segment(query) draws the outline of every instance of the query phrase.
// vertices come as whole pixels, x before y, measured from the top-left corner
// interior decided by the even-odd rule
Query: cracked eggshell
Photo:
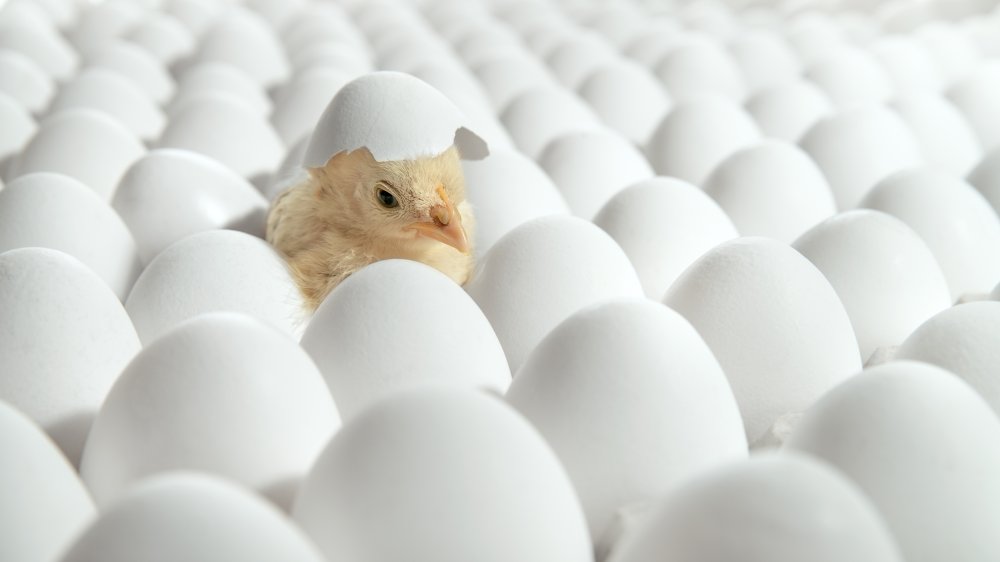
[[[416,77],[399,72],[381,71],[362,76],[344,85],[330,102],[317,123],[304,157],[304,165],[308,167],[323,167],[335,154],[366,148],[371,152],[375,160],[379,162],[412,159],[437,155],[454,145],[465,159],[482,159],[488,155],[488,148],[483,140],[465,126],[466,118],[452,102],[437,90]]]
[[[3,47],[0,51],[0,90],[13,98],[26,109],[35,114],[39,114],[43,112],[51,100],[56,90],[54,80],[33,60],[20,52]]]
[[[972,169],[982,156],[982,148],[974,131],[956,107],[939,94],[930,92],[912,92],[896,97],[891,105],[903,118],[910,127],[920,145],[925,161],[930,165],[937,166],[953,174],[964,175]]]
[[[82,71],[70,82],[62,86],[48,109],[50,113],[73,108],[88,108],[101,111],[113,117],[126,127],[132,134],[145,141],[155,140],[161,133],[166,123],[166,117],[160,108],[132,81],[113,70],[97,67],[91,67]]]
[[[194,234],[176,242],[157,255],[138,278],[126,302],[126,308],[142,341],[147,344],[183,321],[203,313],[220,311],[241,312],[262,320],[297,338],[301,331],[303,308],[301,296],[282,259],[266,242],[248,234],[227,230],[214,230]]]
[[[804,411],[816,399],[843,380],[861,370],[860,352],[848,315],[833,288],[818,269],[791,247],[771,239],[750,237],[725,242],[709,251],[691,265],[671,287],[664,298],[665,303],[685,316],[699,332],[723,367],[740,407],[749,441],[754,443],[783,415]]]
[[[93,502],[73,468],[55,444],[33,421],[16,409],[0,400],[0,449],[6,461],[0,464],[0,519],[3,523],[5,538],[0,544],[0,560],[55,560],[97,514]]]
[[[505,235],[483,256],[466,289],[490,320],[502,345],[512,371],[516,372],[528,354],[547,333],[566,318],[583,307],[608,299],[643,295],[641,285],[628,258],[611,237],[588,221],[574,217],[554,215],[540,218],[522,224]]]
[[[275,109],[270,118],[275,129],[287,146],[293,146],[298,140],[309,137],[330,101],[342,87],[354,78],[354,74],[332,68],[318,67],[294,75],[275,96]]]
[[[943,274],[932,252],[922,238],[902,221],[882,212],[863,209],[846,212],[827,219],[802,235],[793,245],[821,271],[837,292],[852,322],[863,359],[867,360],[879,348],[899,345],[915,328],[940,311],[950,306],[952,300]]]
[[[699,188],[681,180],[665,177],[656,177],[627,187],[609,200],[592,221],[613,237],[627,255],[638,274],[647,297],[658,301],[680,274],[700,256],[718,244],[738,236],[737,230],[725,212]]]
[[[230,478],[273,500],[277,505],[288,508],[301,480],[340,423],[336,408],[317,366],[294,340],[272,327],[244,314],[214,313],[191,318],[147,345],[129,364],[115,382],[93,424],[81,461],[80,474],[99,506],[106,507],[138,481],[158,473],[174,470],[199,470]]]
[[[1000,481],[990,476],[1000,472],[1000,422],[986,401],[956,375],[932,365],[901,360],[880,365],[846,381],[818,401],[800,421],[785,448],[808,453],[833,465],[860,486],[881,512],[908,562],[956,561],[975,562],[1000,558],[1000,544],[994,523],[1000,519]]]
[[[864,560],[870,562],[903,562],[898,548],[885,522],[874,505],[854,483],[826,464],[803,454],[784,453],[754,456],[748,462],[736,463],[698,475],[661,499],[635,530],[622,541],[609,558],[609,562],[644,562],[669,559],[673,562],[697,562],[709,560],[740,560],[744,562],[775,562]]]
[[[383,260],[370,265],[352,275],[334,289],[318,308],[302,338],[302,345],[317,363],[344,418],[351,419],[371,404],[385,396],[399,390],[427,384],[444,384],[461,387],[489,389],[503,394],[510,383],[511,376],[504,353],[490,323],[468,295],[447,276],[423,264],[406,260]]]
[[[552,140],[568,132],[599,130],[603,127],[598,117],[580,98],[569,91],[555,86],[544,86],[526,91],[510,101],[499,117],[518,148],[529,157],[538,159],[545,148]]]
[[[561,464],[542,437],[523,417],[496,397],[466,389],[424,387],[386,397],[346,424],[323,452],[301,488],[292,512],[295,519],[330,560],[406,560],[414,562],[508,561],[533,562],[592,562],[592,548],[581,506]]]
[[[834,113],[833,105],[824,92],[810,82],[799,80],[777,85],[758,92],[746,101],[745,109],[753,118],[764,135],[791,142],[797,142],[819,120]]]
[[[323,558],[315,547],[287,517],[258,496],[227,480],[195,472],[176,472],[152,478],[138,485],[118,501],[107,507],[75,542],[60,562],[133,562],[139,560],[184,560],[188,562],[209,562],[221,560],[239,560],[245,562],[267,562],[277,560],[304,562],[322,562]]]
[[[678,482],[711,466],[747,457],[747,445],[739,410],[721,367],[694,328],[676,312],[656,302],[638,299],[613,301],[579,311],[560,324],[539,343],[516,374],[505,399],[533,423],[559,456],[579,494],[595,541],[604,534],[616,511],[627,504],[660,496]]]
[[[23,247],[43,247],[61,251],[78,259],[99,275],[120,300],[124,300],[142,269],[135,242],[127,226],[117,214],[87,186],[72,178],[58,174],[40,172],[21,176],[0,191],[0,252]]]
[[[224,229],[238,230],[262,238],[264,234],[268,203],[250,183],[217,161],[195,152],[176,149],[157,149],[150,152],[131,166],[122,179],[112,201],[112,206],[134,235],[142,262],[147,264],[159,253],[173,243],[189,235],[207,230]]]
[[[0,364],[0,398],[22,411],[49,434],[73,464],[77,463],[93,418],[119,373],[140,349],[140,343],[132,324],[117,297],[99,277],[76,259],[59,251],[34,247],[11,250],[0,255]]]
[[[578,92],[581,96],[607,125],[638,146],[645,145],[657,124],[669,110],[672,102],[669,96],[656,79],[648,70],[637,63],[625,60],[616,60],[596,69],[578,86]]]

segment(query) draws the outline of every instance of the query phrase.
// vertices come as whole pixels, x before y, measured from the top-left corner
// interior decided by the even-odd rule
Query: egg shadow
[[[235,230],[243,232],[263,239],[265,236],[266,226],[267,210],[261,209],[254,209],[246,214],[234,218],[221,227],[224,229]]]
[[[269,500],[285,513],[290,513],[294,501],[302,481],[301,477],[291,477],[275,481],[267,485],[262,487],[258,490],[260,494]]]
[[[87,412],[71,414],[45,426],[44,429],[49,436],[61,450],[73,467],[78,471],[81,456],[92,424],[96,416],[96,412]]]

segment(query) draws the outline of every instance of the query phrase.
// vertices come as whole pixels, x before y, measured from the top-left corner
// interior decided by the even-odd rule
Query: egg
[[[718,244],[738,236],[737,230],[725,212],[699,188],[681,180],[665,177],[656,177],[627,187],[609,200],[594,218],[594,223],[610,235],[623,249],[638,274],[646,296],[658,301],[680,274],[701,255]]]
[[[17,51],[4,48],[0,50],[0,92],[6,93],[28,111],[37,114],[42,112],[48,105],[55,92],[55,86],[54,82],[35,61]]]
[[[946,559],[957,562],[989,560],[1000,557],[1000,544],[993,524],[1000,516],[1000,483],[988,476],[1000,470],[1000,422],[987,403],[954,374],[928,364],[900,361],[875,367],[837,387],[815,404],[802,419],[785,447],[815,456],[831,464],[858,484],[881,512],[908,562],[927,562]]]
[[[63,36],[51,29],[44,26],[25,25],[17,20],[0,21],[0,48],[16,51],[28,57],[52,79],[58,81],[62,81],[71,77],[78,69],[80,58],[76,51]]]
[[[863,560],[873,562],[903,562],[899,550],[884,521],[871,502],[857,486],[828,465],[801,454],[784,453],[761,455],[701,474],[687,481],[655,504],[651,511],[613,551],[607,562],[646,562],[668,559],[674,562],[691,562],[709,560],[740,560],[746,562],[774,562]]]
[[[124,40],[116,40],[105,44],[98,48],[86,53],[86,62],[88,66],[106,67],[121,73],[134,81],[156,102],[162,105],[175,94],[176,84],[171,76],[164,67],[156,58],[143,48]]]
[[[101,46],[107,42],[123,35],[125,31],[138,23],[144,12],[143,8],[136,3],[114,0],[97,4],[92,4],[83,9],[75,25],[68,35],[74,45],[79,52],[85,52]]]
[[[126,308],[142,341],[149,343],[186,319],[208,312],[222,311],[241,312],[267,322],[288,334],[297,336],[302,330],[302,298],[280,256],[264,241],[245,233],[226,230],[212,230],[191,235],[171,245],[153,259],[138,278],[126,302]]]
[[[36,133],[38,126],[26,108],[21,105],[16,99],[0,91],[0,119],[5,124],[0,134],[0,160],[5,160],[16,156]]]
[[[91,109],[69,109],[48,117],[41,124],[37,133],[13,162],[8,179],[35,172],[55,172],[75,178],[94,190],[103,200],[110,200],[118,182],[128,167],[145,153],[145,147],[118,121],[102,112]]]
[[[491,22],[489,23],[469,23],[453,38],[452,45],[467,66],[473,66],[480,62],[490,60],[508,54],[521,54],[525,52],[517,35],[501,24]],[[461,21],[462,17],[456,17],[456,20]]]
[[[821,168],[831,185],[839,210],[853,209],[875,184],[897,171],[920,164],[922,160],[920,149],[912,132],[898,115],[885,107],[870,105],[843,111],[819,121],[804,135],[799,144]]]
[[[932,21],[924,24],[915,29],[913,34],[917,41],[926,48],[928,54],[941,72],[946,84],[962,78],[974,70],[978,62],[983,58],[981,54],[968,37],[963,34],[957,27],[946,21]]]
[[[315,68],[327,68],[358,75],[373,71],[374,67],[370,53],[351,43],[343,42],[324,41],[317,43],[308,43],[294,51],[289,52],[294,73],[300,73]]]
[[[511,101],[523,93],[536,88],[546,86],[554,86],[554,80],[544,66],[533,57],[529,55],[507,55],[479,63],[472,67],[476,75],[493,102],[493,106],[498,112],[505,108]]]
[[[982,155],[982,151],[979,141],[970,125],[955,107],[939,94],[927,92],[916,92],[897,97],[891,105],[903,118],[913,131],[921,147],[922,153],[926,162],[953,174],[964,175],[977,163]]]
[[[271,117],[274,127],[286,145],[290,146],[300,139],[311,135],[316,124],[329,102],[341,87],[355,77],[348,73],[337,69],[319,67],[294,75],[275,97],[275,110]]]
[[[427,265],[406,260],[383,260],[372,264],[351,275],[322,302],[302,337],[302,345],[316,362],[324,376],[342,415],[349,420],[382,397],[405,388],[433,383],[464,387],[489,389],[502,393],[507,389],[511,377],[504,351],[487,319],[467,294],[448,277]]]
[[[990,204],[1000,216],[1000,147],[986,154],[976,165],[968,175],[966,179]]]
[[[787,245],[770,239],[751,237],[726,242],[708,251],[683,272],[664,297],[664,303],[681,313],[699,332],[721,364],[740,406],[748,439],[752,445],[782,416],[803,411],[817,398],[846,378],[860,370],[860,353],[848,315],[832,286],[808,260]]]
[[[810,157],[795,145],[775,140],[767,140],[736,152],[722,161],[705,181],[704,189],[722,208],[743,236],[765,236],[789,243],[812,226],[835,213],[836,207],[830,187],[823,174]]]
[[[625,254],[609,235],[589,222],[578,218],[554,215],[540,218],[524,223],[506,234],[481,259],[466,289],[489,319],[503,348],[512,372],[516,372],[528,354],[549,331],[577,310],[604,300],[620,297],[642,296],[642,288],[634,269]]]
[[[817,11],[806,11],[785,20],[782,30],[788,40],[806,66],[818,60],[827,54],[844,45],[846,41],[843,30],[833,20],[833,16]]]
[[[233,95],[250,106],[257,113],[263,117],[268,117],[272,110],[272,101],[264,90],[245,72],[233,65],[225,62],[212,61],[194,64],[184,69],[179,78],[177,91],[171,100],[168,110],[172,118],[191,100],[206,94],[218,93]]]
[[[143,19],[124,34],[124,38],[144,48],[160,62],[168,66],[191,55],[194,51],[196,43],[194,35],[177,19],[167,14],[154,12],[146,15]]]
[[[504,561],[539,562],[588,562],[594,560],[586,524],[575,492],[555,454],[527,421],[495,397],[468,389],[425,388],[407,390],[378,402],[343,427],[320,456],[299,492],[293,511],[294,518],[329,560],[408,560],[414,562]]]
[[[837,109],[847,109],[867,104],[886,102],[894,93],[892,84],[880,66],[871,55],[861,48],[847,45],[837,48],[818,59],[805,70],[804,77],[825,91]]]
[[[0,518],[4,522],[4,539],[0,544],[0,560],[54,560],[88,524],[95,515],[95,509],[91,499],[76,473],[63,454],[44,432],[28,417],[0,400],[0,452],[7,461],[0,464]]]
[[[49,107],[51,113],[73,108],[92,108],[103,112],[115,118],[133,134],[142,140],[149,141],[156,139],[165,126],[166,118],[160,109],[134,82],[114,71],[97,67],[85,69],[70,82],[62,86]]]
[[[191,234],[213,229],[234,229],[263,238],[268,202],[250,183],[217,161],[195,152],[177,149],[158,149],[151,151],[131,166],[122,179],[112,201],[112,206],[134,235],[142,262],[148,264],[154,257],[171,244]]]
[[[814,264],[821,271],[837,292],[851,319],[862,357],[867,360],[878,348],[897,346],[918,326],[932,316],[949,307],[952,299],[944,276],[931,250],[920,236],[900,220],[881,212],[861,209],[838,214],[815,226],[794,242],[794,247]]]
[[[623,53],[631,59],[651,69],[661,58],[682,40],[686,37],[686,32],[682,31],[680,23],[668,18],[658,18],[650,22],[650,26],[646,30],[635,35],[626,43]]]
[[[801,72],[801,65],[788,43],[778,33],[768,30],[751,28],[742,32],[728,43],[728,51],[741,70],[747,92],[754,93],[797,80]]]
[[[895,174],[880,182],[861,202],[861,206],[882,211],[899,218],[920,235],[931,249],[945,276],[953,301],[967,293],[988,293],[1000,278],[1000,261],[991,259],[1000,245],[1000,219],[985,199],[967,183],[951,175],[932,168],[917,168]]]
[[[646,154],[655,171],[661,175],[671,176],[696,184],[701,184],[718,163],[734,152],[759,140],[760,132],[748,114],[732,101],[714,94],[707,94],[677,103],[657,127],[645,148]]]
[[[680,101],[699,98],[706,94],[720,95],[736,103],[741,102],[747,92],[741,72],[734,59],[718,42],[703,34],[690,34],[675,45],[655,64],[654,71],[673,99]]]
[[[818,121],[833,114],[833,106],[827,95],[810,82],[801,80],[784,83],[759,91],[748,99],[745,104],[746,111],[754,118],[763,135],[795,143]]]
[[[901,93],[922,91],[939,92],[943,89],[944,80],[940,72],[931,60],[927,50],[912,37],[905,35],[888,35],[875,40],[869,49],[872,55],[880,64],[897,91]]]
[[[595,34],[581,30],[581,32],[558,43],[546,54],[545,59],[553,74],[564,86],[570,89],[575,89],[592,72],[600,66],[616,59],[614,52],[605,39]]]
[[[163,11],[174,17],[192,32],[196,37],[202,35],[205,31],[217,18],[223,10],[224,6],[220,4],[206,3],[199,0],[171,0],[164,2]]]
[[[641,152],[624,137],[609,131],[592,131],[565,134],[552,140],[538,158],[538,162],[560,190],[574,214],[586,219],[591,219],[609,199],[622,189],[633,183],[653,177],[654,172]]]
[[[602,537],[616,510],[630,503],[655,498],[685,478],[721,463],[747,456],[747,446],[739,411],[721,367],[694,328],[681,315],[655,302],[637,299],[612,301],[579,311],[557,326],[533,350],[516,374],[505,399],[538,429],[562,461],[580,497],[595,541]]]
[[[537,159],[549,143],[556,138],[569,132],[599,130],[602,126],[599,119],[588,106],[572,93],[557,87],[544,86],[529,90],[519,95],[509,103],[500,115],[501,120],[518,148],[528,156]]]
[[[947,97],[963,114],[976,133],[984,149],[988,151],[1000,146],[1000,126],[1000,113],[994,101],[1000,96],[1000,61],[990,60],[979,65],[974,72],[955,82],[946,91]]]
[[[263,88],[269,88],[286,81],[290,73],[290,66],[279,40],[266,20],[252,10],[239,6],[234,6],[226,9],[204,33],[194,56],[199,62],[216,61],[230,63],[244,71]]]
[[[368,45],[363,35],[354,25],[345,8],[338,4],[322,3],[311,3],[304,6],[282,26],[281,35],[287,53],[292,54],[312,44],[333,38],[336,42],[357,48],[362,51],[367,51]]]
[[[476,221],[474,247],[478,255],[483,255],[506,233],[523,223],[538,217],[554,214],[569,214],[569,208],[564,198],[547,174],[532,160],[513,149],[500,149],[494,151],[484,160],[462,162],[467,199],[474,209]]]
[[[93,418],[114,381],[127,363],[141,348],[134,328],[117,297],[100,277],[74,258],[55,250],[34,247],[10,250],[0,255],[0,311],[0,371],[7,373],[0,381],[0,398],[25,413],[48,433],[73,464],[77,463]]]
[[[604,65],[591,72],[578,87],[579,94],[597,114],[605,124],[638,146],[645,145],[659,120],[669,111],[672,101],[656,79],[647,69],[636,63],[624,60],[618,60]]]
[[[220,560],[240,560],[246,562],[281,561],[322,562],[323,558],[316,548],[291,521],[272,506],[241,487],[223,479],[193,472],[177,472],[152,478],[142,483],[102,512],[97,520],[87,528],[62,557],[59,562],[127,562],[162,559],[208,562]]]
[[[72,178],[58,174],[40,172],[21,176],[0,192],[0,252],[22,247],[43,247],[61,251],[78,259],[94,271],[121,300],[125,298],[142,269],[134,240],[127,226],[104,201],[87,186]]]

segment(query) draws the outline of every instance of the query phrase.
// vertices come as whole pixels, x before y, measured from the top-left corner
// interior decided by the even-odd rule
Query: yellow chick
[[[422,262],[440,270],[461,285],[467,281],[473,268],[472,245],[474,222],[471,207],[465,199],[465,187],[458,149],[453,146],[437,156],[407,160],[378,162],[366,147],[337,154],[321,167],[307,168],[308,177],[287,190],[275,200],[268,215],[266,238],[285,258],[310,310],[315,310],[332,289],[355,271],[380,259],[403,258]]]

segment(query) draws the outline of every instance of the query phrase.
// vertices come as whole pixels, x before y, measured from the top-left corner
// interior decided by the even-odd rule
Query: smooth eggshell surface
[[[749,98],[745,104],[746,111],[753,117],[764,135],[791,142],[797,142],[819,120],[833,114],[832,102],[818,87],[807,81],[786,82],[761,91]]]
[[[540,86],[524,92],[509,102],[500,115],[502,123],[519,149],[529,157],[537,159],[548,144],[556,138],[569,132],[599,130],[602,126],[598,117],[587,105],[571,92],[555,86]]]
[[[349,419],[383,396],[400,389],[431,383],[490,389],[502,393],[506,391],[511,377],[504,353],[488,320],[464,291],[445,275],[424,264],[405,260],[383,260],[372,264],[350,276],[325,299],[316,312],[302,338],[302,345],[317,363],[344,418]]]
[[[301,296],[280,256],[265,242],[248,234],[226,230],[197,233],[178,241],[156,256],[139,277],[126,302],[126,308],[142,341],[147,344],[180,322],[202,313],[220,311],[242,312],[270,323],[288,334],[296,336],[301,333],[302,311]]]
[[[746,456],[747,446],[739,411],[722,369],[695,329],[679,314],[656,302],[636,299],[615,301],[581,310],[556,327],[532,352],[517,373],[505,399],[534,424],[559,456],[579,494],[595,541],[601,537],[617,509],[630,503],[657,497],[679,481],[716,464]]]
[[[917,92],[897,97],[891,105],[903,118],[912,129],[919,143],[926,162],[956,175],[964,175],[978,162],[982,155],[981,145],[972,128],[955,106],[938,94],[927,92]]]
[[[682,40],[665,54],[655,65],[655,72],[673,99],[680,101],[697,99],[705,95],[716,95],[723,96],[737,103],[741,102],[746,92],[741,71],[729,53],[716,41],[706,36],[696,33]]]
[[[0,132],[0,160],[7,160],[11,158],[15,158],[37,131],[38,127],[34,119],[27,110],[17,100],[3,92],[0,92],[0,120],[5,125]]]
[[[264,89],[242,70],[228,63],[216,61],[195,64],[185,69],[180,75],[177,92],[172,98],[169,105],[169,112],[172,118],[190,100],[209,93],[220,93],[231,94],[250,106],[262,116],[267,117],[272,109],[272,103]]]
[[[52,113],[71,108],[89,108],[101,111],[115,118],[133,134],[143,140],[152,140],[157,138],[165,125],[166,119],[159,107],[132,81],[115,71],[98,67],[86,69],[61,88],[49,107],[48,112]]]
[[[976,132],[984,149],[991,150],[1000,146],[1000,113],[996,101],[1000,96],[1000,61],[993,60],[985,63],[974,72],[951,86],[946,92],[948,98],[962,113]]]
[[[1000,216],[1000,147],[985,155],[967,177],[967,181],[975,187],[991,205],[996,213]]]
[[[12,97],[30,112],[39,113],[46,108],[55,92],[55,85],[53,80],[30,58],[20,52],[3,48],[0,52],[0,90]]]
[[[749,442],[754,443],[783,415],[804,411],[818,397],[861,368],[860,354],[850,320],[833,287],[809,261],[789,246],[764,238],[740,238],[720,245],[703,255],[682,274],[666,294],[664,302],[686,317],[706,341],[725,371],[741,409]]]
[[[245,72],[264,88],[272,87],[285,81],[290,73],[290,66],[281,43],[269,23],[254,11],[237,5],[223,13],[205,33],[198,46],[195,58],[198,62],[219,61],[232,64]]]
[[[275,98],[275,110],[271,117],[272,124],[287,146],[291,146],[300,139],[311,135],[320,117],[330,101],[344,84],[348,83],[353,77],[351,73],[339,70],[320,67],[294,76],[278,93]]]
[[[624,253],[611,237],[589,222],[575,217],[547,216],[524,223],[501,238],[481,260],[466,289],[489,319],[502,345],[512,372],[516,372],[528,354],[549,331],[577,310],[600,301],[619,297],[642,296],[642,289],[634,269]]]
[[[292,513],[296,520],[330,560],[348,560],[434,562],[512,562],[589,562],[594,559],[581,506],[564,471],[554,453],[530,424],[496,397],[467,389],[415,388],[379,402],[343,427],[319,458],[302,487]]]
[[[844,109],[872,103],[883,103],[894,94],[891,82],[873,56],[860,48],[851,46],[842,46],[824,56],[805,70],[804,77],[823,89],[837,108]]]
[[[50,77],[55,80],[61,81],[69,79],[75,72],[79,64],[79,56],[66,39],[53,30],[22,25],[14,21],[0,22],[0,48],[9,49],[23,54],[30,58]]]
[[[58,251],[40,248],[22,248],[0,254],[0,359],[0,398],[24,412],[53,438],[73,464],[77,463],[93,418],[119,373],[140,349],[139,339],[118,298],[98,276],[77,260]]]
[[[175,93],[176,85],[170,74],[156,58],[144,49],[128,41],[114,41],[86,54],[88,66],[106,67],[119,72],[133,80],[157,103],[163,106]]]
[[[657,124],[670,109],[671,99],[664,89],[649,71],[637,63],[622,60],[608,63],[592,72],[579,86],[578,91],[580,95],[598,115],[604,123],[638,146],[645,145]]]
[[[145,49],[164,65],[170,65],[192,54],[195,48],[196,40],[193,34],[177,19],[165,13],[150,13],[140,22],[127,31],[123,37]]]
[[[995,522],[1000,520],[1000,482],[990,476],[1000,471],[1000,421],[984,400],[955,375],[932,365],[906,361],[883,364],[850,379],[823,397],[805,415],[785,446],[826,460],[859,485],[878,508],[895,536],[907,562],[928,562],[943,560],[970,562],[1000,558],[1000,540],[995,531]]]

